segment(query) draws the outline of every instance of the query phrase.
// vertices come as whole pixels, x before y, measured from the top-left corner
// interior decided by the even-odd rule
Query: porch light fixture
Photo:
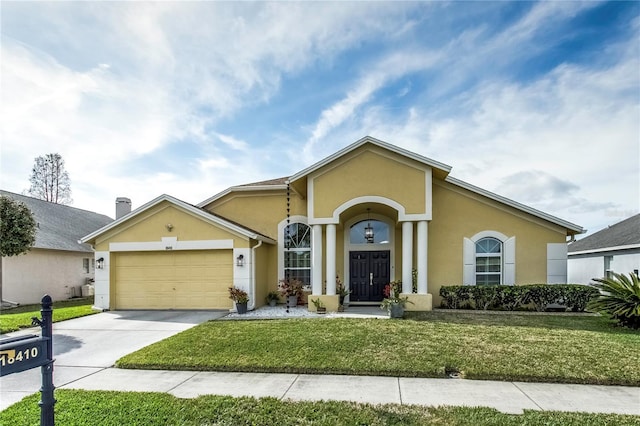
[[[373,243],[374,241],[374,232],[370,222],[370,208],[367,208],[368,216],[368,223],[364,230],[365,230],[365,239],[367,243]]]
[[[236,265],[239,267],[243,267],[245,263],[244,256],[245,255],[241,254],[236,258]]]
[[[104,269],[104,258],[102,257],[96,260],[96,268],[99,269]]]

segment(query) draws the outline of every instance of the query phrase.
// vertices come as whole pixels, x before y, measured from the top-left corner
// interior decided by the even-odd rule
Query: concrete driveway
[[[54,386],[59,387],[91,375],[114,364],[116,360],[123,356],[204,322],[226,316],[229,311],[117,311],[101,313],[53,324],[54,366]],[[39,391],[41,386],[41,378],[40,367],[0,378],[0,411],[25,397]],[[40,334],[40,329],[28,329],[0,336],[1,338],[29,334]]]

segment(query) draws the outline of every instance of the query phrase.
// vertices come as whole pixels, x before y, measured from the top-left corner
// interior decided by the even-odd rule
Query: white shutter
[[[567,253],[568,249],[566,243],[547,243],[547,284],[567,283]]]
[[[463,240],[463,285],[475,285],[475,243],[471,239],[465,238]]]
[[[516,243],[516,238],[515,236],[506,240],[503,244],[504,267],[503,276],[503,284],[508,285],[514,285],[516,281],[515,279],[516,275],[515,276],[516,251],[515,247]]]

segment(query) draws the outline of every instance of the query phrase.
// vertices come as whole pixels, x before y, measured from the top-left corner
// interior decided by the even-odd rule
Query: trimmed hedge
[[[590,300],[600,293],[592,286],[576,284],[531,284],[514,286],[508,285],[454,286],[444,286],[440,288],[440,295],[443,299],[442,307],[453,309],[500,310],[512,311],[532,308],[538,311],[544,311],[551,304],[557,304],[565,306],[573,312],[583,312]]]

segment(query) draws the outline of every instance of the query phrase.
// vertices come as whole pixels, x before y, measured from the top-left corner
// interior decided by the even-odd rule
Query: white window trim
[[[509,237],[497,231],[489,230],[479,232],[470,238],[463,238],[463,285],[476,285],[476,255],[475,244],[480,240],[484,238],[494,238],[502,242],[502,268],[501,273],[502,275],[501,284],[506,285],[515,285],[515,250],[516,236]]]
[[[289,216],[289,222],[286,219],[278,223],[278,236],[277,240],[278,248],[278,280],[284,278],[284,254],[286,250],[284,244],[284,239],[283,234],[286,227],[291,224],[297,223],[301,223],[309,226],[309,230],[311,238],[309,251],[312,258],[313,254],[313,228],[309,225],[307,216],[297,215]],[[310,281],[309,285],[313,286],[313,261],[310,270]]]

